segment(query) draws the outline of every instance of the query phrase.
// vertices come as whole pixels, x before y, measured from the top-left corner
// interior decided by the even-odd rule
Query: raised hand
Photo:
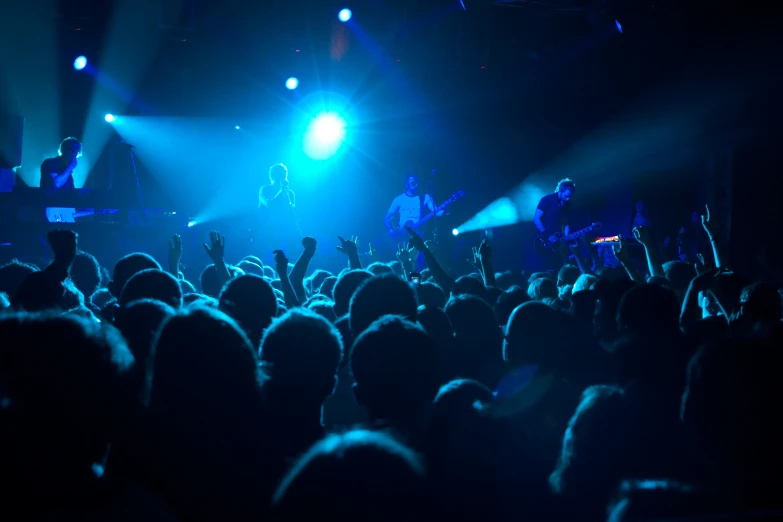
[[[412,250],[408,246],[408,245],[404,243],[399,243],[396,256],[400,263],[404,264],[412,262]]]
[[[712,221],[709,206],[705,204],[705,214],[701,214],[701,222],[704,229],[711,241],[715,236],[717,227],[714,221]]]
[[[285,254],[281,249],[273,251],[275,263],[279,273],[282,268],[287,274],[287,270],[289,261]]]
[[[629,262],[629,254],[627,246],[625,239],[622,234],[618,235],[619,239],[619,243],[612,245],[612,249],[614,254],[618,261],[624,264]]]
[[[47,239],[56,259],[70,264],[76,256],[78,241],[78,234],[69,230],[53,230],[48,232]]]
[[[183,252],[181,236],[178,234],[174,234],[169,242],[168,247],[168,259],[170,265],[177,265],[181,259],[182,253]]]
[[[317,245],[317,241],[313,238],[308,236],[302,239],[302,245],[305,251],[306,252],[315,253]]]
[[[633,229],[633,233],[636,240],[641,244],[646,247],[652,246],[652,240],[648,229],[644,226],[640,226]]]
[[[349,257],[358,256],[358,245],[357,247],[358,238],[354,236],[350,240],[346,240],[340,236],[338,236],[338,239],[341,243],[341,245],[336,247],[338,251],[348,256]]]
[[[481,272],[480,254],[478,248],[474,246],[471,250],[472,250],[472,256],[466,260],[475,270]]]
[[[203,244],[205,250],[207,254],[214,263],[218,263],[223,262],[225,251],[225,237],[216,231],[210,231],[210,240],[211,246]]]
[[[486,261],[490,261],[492,256],[492,248],[485,238],[478,248],[477,252],[478,256],[478,260],[482,262]]]
[[[379,261],[377,248],[376,247],[374,243],[370,243],[369,246],[369,251],[367,255],[374,261]]]

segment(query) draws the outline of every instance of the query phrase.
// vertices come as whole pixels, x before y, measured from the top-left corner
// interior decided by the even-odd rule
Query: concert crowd
[[[730,270],[713,217],[703,216],[703,263],[665,259],[643,224],[633,229],[646,254],[646,265],[631,261],[624,241],[614,246],[619,267],[602,266],[601,258],[574,257],[558,270],[537,273],[495,272],[490,242],[475,245],[472,274],[450,274],[424,239],[411,229],[394,262],[362,259],[363,248],[346,238],[303,238],[300,247],[275,252],[273,267],[255,256],[227,260],[224,247],[232,238],[211,232],[200,280],[186,281],[181,270],[182,240],[172,237],[167,260],[132,251],[107,268],[78,246],[79,236],[69,229],[49,232],[52,262],[43,268],[15,260],[0,269],[0,472],[3,476],[6,520],[423,520],[446,519],[516,521],[551,520],[593,521],[781,519],[781,427],[775,419],[781,403],[781,295],[773,284]],[[318,251],[336,248],[346,257],[346,268],[337,274],[318,269]]]

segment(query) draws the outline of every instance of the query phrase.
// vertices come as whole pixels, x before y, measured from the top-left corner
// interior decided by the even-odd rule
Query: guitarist
[[[428,194],[420,193],[419,188],[419,180],[417,176],[413,175],[408,175],[405,180],[405,192],[395,197],[385,217],[385,224],[391,236],[395,236],[395,232],[392,222],[392,218],[397,214],[399,218],[399,228],[402,229],[407,225],[415,224],[422,218],[436,211],[435,205],[432,197]],[[438,211],[435,217],[441,217],[445,211]]]
[[[542,197],[538,204],[533,220],[535,226],[543,237],[554,244],[557,240],[555,234],[561,232],[567,236],[570,232],[570,227],[569,222],[571,205],[570,201],[575,191],[575,184],[571,179],[565,178],[558,182],[555,192]]]

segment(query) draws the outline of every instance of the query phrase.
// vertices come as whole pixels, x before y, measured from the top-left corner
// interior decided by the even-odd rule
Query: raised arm
[[[651,238],[648,230],[645,227],[641,226],[633,229],[633,233],[636,239],[644,247],[648,264],[648,268],[651,276],[658,276],[665,277],[660,258],[660,254]]]
[[[220,289],[232,277],[224,260],[225,244],[225,237],[216,231],[210,231],[210,240],[211,246],[203,244],[205,251],[212,261],[215,267]]]
[[[311,237],[306,237],[302,239],[303,252],[295,264],[289,276],[291,285],[294,291],[301,302],[306,301],[307,297],[303,282],[310,262],[314,256],[316,251],[317,243],[315,239]]]
[[[362,268],[360,259],[358,253],[358,248],[357,244],[358,238],[353,237],[350,241],[338,236],[338,240],[342,243],[337,248],[338,251],[346,255],[349,259],[349,265],[351,270],[358,270]]]
[[[289,309],[301,306],[301,304],[294,291],[287,272],[289,262],[282,249],[274,251],[276,270],[280,279],[282,291],[284,295],[285,306]]]
[[[72,174],[78,163],[75,155],[68,164],[63,168],[59,162],[51,161],[44,162],[41,167],[41,174],[43,180],[46,176],[47,177],[52,179],[55,187],[60,188],[65,185]]]
[[[422,253],[428,266],[432,273],[434,278],[444,291],[450,293],[455,281],[441,266],[433,254],[426,245],[423,239],[414,230],[409,227],[405,227],[406,231],[411,235],[411,239],[410,244],[417,250]]]
[[[725,267],[725,263],[722,257],[720,249],[716,237],[717,227],[711,217],[709,207],[705,204],[705,214],[701,216],[702,225],[707,235],[712,247],[714,258],[716,268],[720,268]]]

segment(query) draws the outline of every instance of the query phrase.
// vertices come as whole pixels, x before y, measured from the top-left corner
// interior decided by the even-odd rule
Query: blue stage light
[[[287,89],[292,90],[296,89],[299,85],[299,80],[295,77],[289,77],[291,78],[287,79],[285,85]]]
[[[198,221],[196,220],[191,220],[187,223],[187,227],[190,228],[191,228],[197,225],[198,223]]]
[[[337,152],[345,138],[346,130],[346,121],[336,113],[328,112],[323,112],[311,120],[306,131],[304,139],[304,145],[305,151],[311,158],[321,160],[326,159],[332,156]]]
[[[615,19],[615,24],[617,29],[621,34],[623,33],[623,29],[621,23],[618,21],[620,20]]]
[[[342,22],[348,22],[352,17],[352,12],[351,10],[346,8],[341,10],[338,15],[338,19]]]
[[[454,236],[458,236],[459,234],[459,230],[456,228],[455,227],[452,231],[452,233]]]
[[[78,56],[74,61],[74,69],[78,71],[79,70],[81,70],[85,68],[88,62],[86,57],[84,56]]]
[[[105,121],[109,123],[111,123],[115,121],[117,119],[111,114],[106,114],[105,117]]]

